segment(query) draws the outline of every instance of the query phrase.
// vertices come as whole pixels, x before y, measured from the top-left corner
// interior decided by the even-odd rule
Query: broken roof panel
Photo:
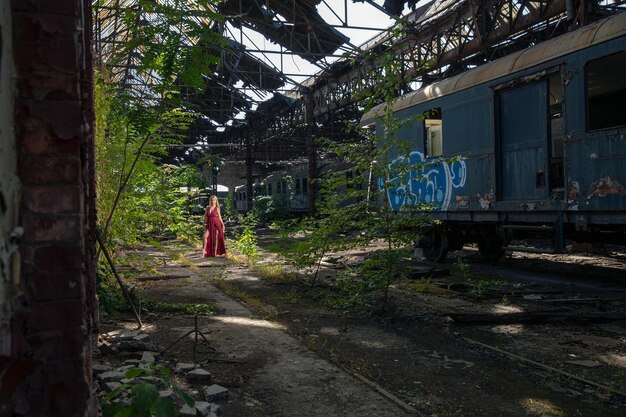
[[[220,5],[220,10],[234,26],[239,27],[243,25],[256,30],[270,40],[297,54],[310,62],[316,62],[338,50],[343,44],[349,42],[349,38],[324,21],[315,8],[322,0],[293,0],[289,1],[279,0],[228,0]]]
[[[228,47],[223,48],[219,51],[214,51],[215,54],[221,55],[222,61],[222,70],[224,78],[230,78],[232,83],[233,78],[243,81],[243,86],[246,87],[251,85],[257,88],[268,91],[279,89],[286,84],[281,73],[261,60],[247,52],[245,46],[233,40],[229,40]]]

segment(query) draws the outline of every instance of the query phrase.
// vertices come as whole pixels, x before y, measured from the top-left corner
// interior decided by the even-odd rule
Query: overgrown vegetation
[[[141,310],[147,313],[173,313],[178,314],[209,315],[214,313],[219,310],[217,304],[212,302],[208,303],[202,303],[198,304],[194,303],[179,303],[157,302],[146,300],[141,303]]]
[[[188,93],[205,89],[203,74],[219,63],[219,58],[211,54],[209,46],[219,49],[226,41],[219,33],[206,29],[205,20],[220,21],[221,17],[212,6],[218,0],[163,2],[137,0],[135,6],[116,9],[120,24],[125,26],[126,36],[123,42],[111,43],[104,62],[97,68],[95,76],[95,121],[97,226],[106,245],[113,256],[122,245],[144,243],[156,238],[175,238],[190,242],[199,240],[202,232],[202,217],[191,203],[195,190],[204,190],[208,184],[201,174],[201,168],[209,162],[210,156],[196,165],[177,163],[168,157],[169,147],[182,143],[190,126],[198,117],[192,106],[185,102],[180,93],[183,85]],[[101,303],[105,308],[118,308],[109,274],[101,271],[98,277],[98,287]],[[139,92],[120,78],[118,69],[120,65],[128,65],[130,54],[133,58],[133,66],[129,70],[135,85],[145,83],[146,89]],[[149,18],[149,24],[137,24]]]
[[[383,70],[373,69],[363,78],[367,81],[355,97],[367,113],[376,107],[383,139],[377,137],[374,130],[362,127],[358,120],[345,120],[347,138],[338,142],[325,138],[317,138],[327,157],[335,161],[337,168],[322,176],[317,184],[321,197],[318,202],[318,216],[297,222],[288,232],[304,235],[304,239],[297,240],[283,255],[294,268],[309,271],[309,284],[316,285],[321,260],[330,252],[383,240],[387,248],[375,253],[360,266],[344,271],[334,284],[338,306],[365,303],[372,298],[380,297],[385,305],[389,299],[389,287],[395,278],[402,276],[418,229],[430,222],[421,212],[430,207],[412,199],[401,205],[392,204],[390,191],[406,181],[423,167],[425,163],[414,163],[409,159],[413,139],[401,134],[403,127],[410,123],[415,123],[415,118],[401,119],[394,116],[393,105],[401,93],[406,91],[411,79],[404,66],[400,55],[391,49],[382,55],[370,56]],[[405,27],[401,21],[389,31],[392,37],[405,36]]]
[[[259,222],[253,212],[249,212],[244,216],[240,216],[239,221],[241,226],[241,230],[235,234],[234,239],[230,248],[240,255],[244,256],[247,263],[251,265],[259,258],[258,247],[256,232],[256,228]]]
[[[473,296],[480,297],[484,297],[488,293],[490,288],[505,285],[506,283],[505,281],[494,279],[480,279],[475,285],[471,293]]]
[[[150,362],[144,362],[140,367],[127,370],[124,376],[127,381],[113,390],[103,399],[103,417],[174,417],[178,415],[174,402],[170,398],[159,395],[159,390],[170,389],[189,406],[193,407],[195,403],[191,397],[171,382],[171,372],[167,367]]]

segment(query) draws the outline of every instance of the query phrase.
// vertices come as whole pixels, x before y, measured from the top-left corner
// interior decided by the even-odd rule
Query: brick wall
[[[19,234],[18,223],[19,197],[19,181],[16,174],[17,159],[13,131],[13,87],[14,67],[12,57],[12,48],[11,11],[9,2],[0,2],[0,110],[0,165],[0,357],[6,357],[10,355],[11,348],[10,331],[10,318],[12,309],[11,300],[11,294],[15,291],[13,283],[14,278],[13,265],[19,263],[17,249],[13,235]]]
[[[93,124],[90,41],[90,0],[12,0],[13,54],[15,69],[14,127],[17,153],[17,170],[22,192],[18,221],[25,231],[19,245],[21,272],[15,281],[15,291],[7,302],[13,307],[10,316],[11,355],[0,359],[0,364],[11,371],[13,384],[3,384],[0,400],[0,415],[37,417],[42,416],[61,416],[66,417],[96,415],[91,392],[91,335],[94,323],[94,224],[95,219],[92,128]]]

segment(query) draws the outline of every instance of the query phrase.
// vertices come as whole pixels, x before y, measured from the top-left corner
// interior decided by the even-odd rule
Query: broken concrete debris
[[[115,369],[115,371],[121,372],[124,373],[130,369],[132,369],[136,367],[137,366],[130,364],[132,365],[127,365],[121,366]]]
[[[163,347],[149,342],[150,336],[146,333],[137,330],[121,329],[99,335],[97,345],[101,353],[105,355],[113,355],[116,351],[133,352],[144,351],[159,352],[163,351]]]
[[[112,371],[113,369],[112,367],[104,364],[94,364],[92,367],[92,372],[94,376],[96,376],[105,372]]]
[[[144,363],[154,363],[155,361],[155,357],[151,352],[145,351],[143,353],[140,361]]]
[[[125,372],[115,371],[108,371],[99,375],[98,377],[103,383],[112,382],[118,382],[123,379],[124,379],[125,375]]]
[[[175,373],[185,373],[193,370],[197,368],[195,364],[185,363],[178,363],[175,368]]]
[[[95,379],[93,387],[101,398],[128,383],[138,383],[142,382],[154,384],[159,387],[159,396],[180,403],[180,399],[174,392],[173,388],[161,385],[162,380],[156,376],[144,374],[132,379],[127,379],[126,375],[129,370],[136,369],[150,369],[157,363],[163,349],[161,346],[148,342],[150,336],[137,330],[121,329],[104,334],[98,335],[98,347],[105,346],[99,350],[109,356],[116,356],[120,359],[113,367],[107,359],[107,363],[93,364],[92,371]],[[198,401],[191,407],[184,405],[180,410],[180,416],[215,417],[221,415],[221,407],[208,399],[223,400],[228,398],[228,390],[218,385],[205,386],[211,384],[212,374],[198,364],[190,363],[177,363],[174,372],[185,376],[188,381],[204,385],[206,401]],[[127,395],[123,392],[114,401],[129,402]],[[124,356],[133,358],[123,360]],[[109,360],[115,362],[114,358]]]
[[[205,395],[205,399],[210,402],[228,399],[229,395],[229,391],[228,389],[214,383],[212,386],[206,387],[204,391]]]
[[[208,402],[196,402],[195,405],[199,416],[206,417],[215,417],[221,415],[221,407],[216,404]]]
[[[142,341],[144,342],[149,340],[150,338],[150,336],[144,333],[145,334],[140,334],[132,338],[134,339],[131,340],[138,341]]]
[[[173,390],[169,389],[167,389],[159,391],[159,396],[163,398],[166,398],[172,400],[174,399],[174,394]]]
[[[156,344],[151,343],[132,340],[121,340],[117,346],[118,351],[132,352],[145,351],[162,352],[165,348],[161,346]]]
[[[218,417],[221,413],[221,408],[219,405],[207,402],[196,402],[193,408],[185,404],[179,411],[180,416],[208,417]]]
[[[212,377],[211,373],[203,369],[199,368],[193,370],[186,373],[186,377],[189,381],[206,383],[210,383],[212,378]]]
[[[106,382],[104,385],[104,389],[108,392],[110,392],[120,387],[122,383],[118,382]]]
[[[186,416],[197,416],[197,411],[195,407],[190,407],[190,406],[186,404],[179,410],[179,414],[181,417]]]

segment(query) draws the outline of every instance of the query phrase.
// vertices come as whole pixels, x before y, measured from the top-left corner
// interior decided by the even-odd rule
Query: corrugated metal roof
[[[461,74],[432,84],[401,97],[394,103],[393,110],[397,111],[440,97],[470,88],[475,86],[533,66],[615,38],[626,34],[626,11],[616,15],[532,47],[512,54]],[[361,123],[366,124],[383,115],[386,105],[382,104],[376,107],[362,117]]]

